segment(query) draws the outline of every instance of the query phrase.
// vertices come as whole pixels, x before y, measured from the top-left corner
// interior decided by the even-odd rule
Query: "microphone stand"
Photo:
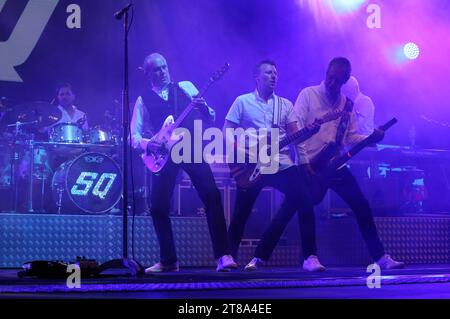
[[[108,261],[100,266],[100,271],[102,272],[108,269],[118,269],[123,268],[128,269],[132,276],[136,276],[143,272],[143,268],[135,260],[128,258],[128,194],[127,190],[128,184],[128,172],[127,168],[128,162],[127,156],[128,152],[128,137],[127,139],[129,128],[129,97],[128,72],[129,68],[128,63],[128,43],[129,21],[129,10],[132,4],[130,4],[115,14],[116,19],[121,19],[124,15],[124,84],[122,96],[122,109],[123,113],[122,120],[122,148],[123,186],[123,198],[122,202],[123,222],[123,237],[122,258]]]

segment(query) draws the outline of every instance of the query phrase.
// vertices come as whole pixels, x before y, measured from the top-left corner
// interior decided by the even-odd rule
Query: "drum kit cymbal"
[[[5,113],[2,119],[2,128],[6,128],[6,132],[13,128],[16,130],[16,134],[20,131],[22,133],[42,132],[42,130],[58,121],[61,115],[59,110],[53,105],[47,102],[39,101],[15,105],[13,108],[7,105],[4,100],[2,103]]]
[[[120,141],[117,131],[99,126],[91,128],[88,132],[83,132],[80,123],[60,123],[61,112],[55,105],[42,101],[37,101],[26,103],[17,103],[11,99],[0,98],[0,161],[2,165],[0,172],[0,189],[11,189],[14,198],[13,211],[23,210],[29,212],[35,211],[34,207],[36,200],[36,184],[39,184],[39,191],[42,199],[40,210],[44,210],[44,197],[53,197],[45,195],[46,184],[51,183],[56,185],[50,185],[54,193],[61,194],[61,182],[56,183],[52,177],[62,167],[75,167],[70,164],[84,154],[95,154],[84,158],[108,158],[111,162],[118,152],[118,145]],[[92,189],[96,193],[82,200],[89,199],[84,205],[74,205],[87,213],[100,213],[112,207],[108,203],[98,204],[99,200],[110,201],[114,206],[118,199],[117,195],[112,198],[104,196],[105,191],[104,187],[110,187],[111,180],[105,180],[105,184],[99,183],[98,189]],[[83,190],[83,186],[94,176],[113,176],[105,171],[99,172],[91,171],[89,177],[79,175],[81,180],[79,185],[74,182],[73,189],[65,189],[63,193],[71,202],[80,199],[75,190]],[[55,205],[60,212],[62,203],[68,203],[66,199],[59,197]],[[82,166],[83,161],[77,160],[77,167]],[[27,183],[27,192],[20,191]],[[92,169],[100,169],[102,165],[93,167],[88,165]],[[19,207],[21,203],[25,203],[26,207]],[[113,182],[122,181],[117,177]],[[116,169],[112,174],[120,174]],[[117,165],[112,165],[115,169]]]

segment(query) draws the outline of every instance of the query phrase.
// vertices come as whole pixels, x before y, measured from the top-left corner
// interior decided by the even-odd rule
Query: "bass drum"
[[[59,212],[83,212],[91,214],[98,214],[107,212],[113,208],[119,201],[122,195],[122,173],[117,163],[109,157],[101,153],[84,153],[74,159],[61,164],[55,173],[52,180],[52,191],[55,202],[56,201]]]

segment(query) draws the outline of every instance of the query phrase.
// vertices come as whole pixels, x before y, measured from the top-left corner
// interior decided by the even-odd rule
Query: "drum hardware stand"
[[[144,190],[143,197],[145,210],[144,211],[144,216],[149,216],[150,214],[150,209],[148,204],[149,202],[148,200],[150,191],[149,188],[149,183],[151,183],[151,178],[149,179],[147,168],[144,165]]]
[[[33,207],[33,192],[34,162],[34,137],[35,136],[31,135],[31,139],[32,140],[28,141],[30,151],[29,174],[29,185],[28,194],[27,211],[30,212],[34,212]]]
[[[29,183],[30,183],[28,191],[29,195],[27,205],[27,212],[33,212],[32,202],[33,190],[33,176],[34,166],[33,168],[34,160],[34,137],[35,136],[31,135],[31,139],[29,142],[29,146],[31,150],[30,154],[29,177]],[[14,157],[13,168],[14,172],[11,173],[14,178],[14,211],[18,212],[17,211],[18,207],[18,185],[17,166],[17,162],[19,159],[19,155],[17,149],[17,144],[15,144],[14,151]],[[25,125],[33,125],[38,123],[38,121],[24,122],[17,121],[16,123],[10,124],[6,127],[15,127],[16,142],[19,135],[21,127]]]
[[[18,164],[17,164],[19,160],[19,152],[17,149],[17,144],[13,144],[13,156],[11,164],[11,186],[14,187],[13,194],[14,198],[13,199],[13,209],[16,213],[18,210],[18,198],[19,192],[17,170]]]
[[[132,276],[135,276],[143,272],[143,268],[136,261],[128,257],[128,206],[127,183],[127,171],[128,139],[127,139],[129,127],[129,97],[128,74],[129,67],[128,63],[128,47],[129,19],[129,10],[132,6],[132,3],[131,3],[115,14],[115,19],[121,20],[124,15],[124,83],[122,99],[122,138],[123,136],[122,142],[123,152],[122,156],[123,178],[123,198],[122,203],[123,225],[123,235],[122,258],[108,261],[100,266],[100,271],[102,272],[108,269],[113,269],[122,268],[128,269]]]
[[[60,187],[59,187],[57,191],[58,191],[58,199],[56,204],[57,208],[57,214],[59,215],[61,214],[62,202],[62,198],[64,189]]]
[[[39,211],[43,212],[44,214],[46,211],[45,202],[46,188],[45,190],[46,181],[50,179],[49,175],[49,171],[48,171],[46,166],[44,162],[44,164],[39,164],[38,177],[41,181],[41,190],[40,188],[41,194]],[[52,174],[51,172],[50,175]]]

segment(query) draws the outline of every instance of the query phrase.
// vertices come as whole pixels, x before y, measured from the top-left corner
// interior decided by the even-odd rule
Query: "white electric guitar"
[[[151,171],[155,173],[159,172],[165,166],[169,159],[172,147],[181,140],[183,136],[174,134],[174,130],[179,127],[182,122],[195,106],[195,105],[192,101],[181,114],[176,119],[171,115],[166,118],[161,128],[150,140],[151,145],[160,145],[157,147],[153,147],[147,148],[147,151],[141,156],[147,168]],[[201,91],[196,97],[198,98],[202,98],[212,84],[220,79],[229,68],[230,66],[227,62],[221,69],[212,74],[212,75]]]

